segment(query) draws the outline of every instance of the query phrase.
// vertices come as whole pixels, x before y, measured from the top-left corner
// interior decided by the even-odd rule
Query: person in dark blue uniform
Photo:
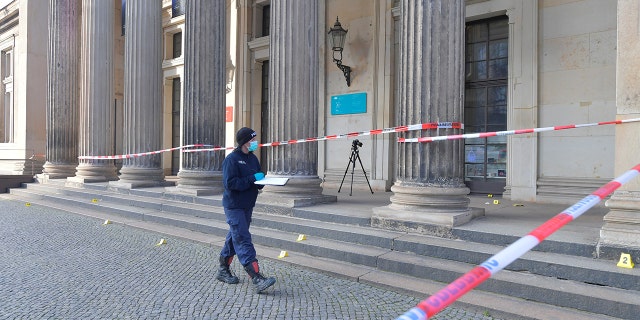
[[[220,265],[217,276],[217,280],[231,284],[239,283],[239,279],[231,271],[229,267],[235,254],[251,279],[255,287],[257,293],[261,293],[276,282],[275,278],[263,276],[260,271],[256,254],[249,230],[253,211],[258,195],[258,190],[262,189],[263,185],[256,185],[255,181],[263,179],[265,174],[261,172],[261,167],[257,157],[253,153],[258,147],[255,131],[244,126],[236,133],[236,141],[238,145],[224,160],[222,164],[224,191],[222,200],[227,223],[229,224],[229,232],[219,257]]]

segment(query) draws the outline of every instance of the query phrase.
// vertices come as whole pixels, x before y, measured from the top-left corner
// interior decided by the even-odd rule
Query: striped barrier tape
[[[441,311],[462,296],[498,272],[536,246],[549,236],[568,223],[574,220],[612,193],[621,186],[636,177],[640,172],[640,163],[630,170],[608,183],[533,230],[529,233],[456,280],[445,287],[399,317],[395,320],[420,320],[427,319]]]
[[[496,136],[502,136],[541,132],[562,130],[602,125],[619,124],[635,122],[640,121],[640,118],[633,118],[633,119],[610,121],[604,122],[570,125],[548,127],[527,129],[514,130],[465,134],[457,135],[437,136],[431,137],[409,138],[398,138],[397,142],[406,143],[417,142],[424,143],[445,140],[452,140],[472,138],[484,138]]]
[[[380,129],[336,135],[332,135],[320,137],[267,143],[260,144],[259,146],[263,147],[283,145],[316,141],[331,140],[350,137],[373,135],[390,133],[395,132],[403,132],[417,130],[448,129],[464,129],[464,124],[457,122],[434,122],[430,123],[424,123],[405,126],[401,126],[390,128]],[[212,145],[196,144],[149,152],[109,156],[79,156],[78,159],[102,159],[106,160],[113,159],[125,159],[142,156],[155,154],[193,147],[203,147]],[[211,148],[191,149],[182,150],[182,152],[202,152],[209,151],[232,150],[236,147],[216,147]]]
[[[271,147],[276,146],[319,141],[340,139],[343,138],[349,138],[361,136],[366,136],[382,134],[402,132],[418,130],[449,129],[464,129],[464,124],[457,122],[433,122],[431,123],[424,123],[405,126],[401,126],[390,128],[372,130],[335,135],[331,135],[312,138],[274,142],[259,144],[259,147]],[[199,152],[208,151],[231,150],[235,149],[235,147],[215,147],[215,148],[183,150],[183,152]]]
[[[159,150],[155,151],[131,154],[118,155],[108,156],[80,156],[77,158],[82,160],[89,159],[102,159],[106,160],[113,159],[125,159],[132,158],[149,155],[156,154],[187,148],[196,147],[203,147],[211,145],[199,144],[191,144],[193,145],[188,145],[177,147]]]

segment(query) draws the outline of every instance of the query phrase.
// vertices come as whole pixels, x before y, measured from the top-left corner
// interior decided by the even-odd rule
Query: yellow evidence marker
[[[158,246],[163,245],[167,243],[165,239],[163,238],[155,245]]]
[[[618,267],[627,268],[631,269],[632,268],[634,267],[634,263],[633,262],[630,254],[626,253],[621,253],[621,256],[619,261],[617,264]]]
[[[285,250],[281,251],[278,257],[279,258],[283,258],[289,256],[287,251],[283,251]]]
[[[296,241],[300,242],[299,241],[307,240],[307,239],[306,235],[302,234],[299,234],[299,235]]]

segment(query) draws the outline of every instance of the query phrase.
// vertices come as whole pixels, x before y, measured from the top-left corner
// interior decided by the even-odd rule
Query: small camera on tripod
[[[352,149],[357,149],[358,147],[362,147],[363,145],[364,144],[357,139],[355,139],[352,143]]]

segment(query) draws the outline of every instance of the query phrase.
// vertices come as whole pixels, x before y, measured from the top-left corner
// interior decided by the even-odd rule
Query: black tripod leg
[[[370,190],[372,194],[374,193],[371,186],[370,185],[367,175],[360,158],[358,153],[358,155],[357,158],[359,162],[361,167],[366,180]],[[354,168],[355,166],[355,160],[354,162]]]
[[[360,157],[358,152],[354,150],[353,153],[354,156],[353,157],[354,159],[352,164],[351,181],[350,190],[350,194],[348,195],[352,196],[353,183],[355,167],[356,166],[355,159]]]
[[[352,151],[351,157],[350,155],[349,161],[347,165],[343,176],[342,181],[339,188],[338,193],[340,193],[340,191],[347,173],[350,166],[353,161],[355,164],[355,159],[352,157],[354,157],[354,153]]]

